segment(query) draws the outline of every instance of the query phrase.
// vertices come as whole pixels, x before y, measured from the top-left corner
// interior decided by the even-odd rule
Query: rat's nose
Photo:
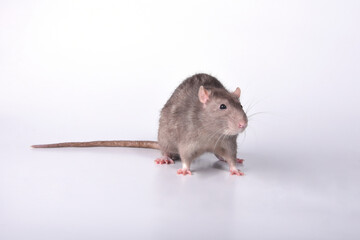
[[[247,123],[246,122],[242,120],[242,121],[239,122],[238,127],[242,129],[245,129],[247,125]]]

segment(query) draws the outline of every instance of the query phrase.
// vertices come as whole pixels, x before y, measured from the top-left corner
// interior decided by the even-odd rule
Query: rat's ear
[[[209,99],[210,91],[205,89],[203,86],[200,86],[198,94],[199,99],[201,103],[206,103]]]
[[[240,98],[241,91],[239,87],[237,87],[235,91],[232,93],[238,98]]]

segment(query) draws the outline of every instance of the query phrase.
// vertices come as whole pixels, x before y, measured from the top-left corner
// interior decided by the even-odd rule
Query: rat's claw
[[[172,159],[168,158],[163,160],[165,164],[174,164],[174,161]]]
[[[174,164],[174,161],[172,159],[168,158],[159,158],[153,161],[157,164],[162,164],[160,165],[165,164]]]
[[[180,174],[184,175],[184,176],[188,174],[191,175],[192,175],[191,171],[188,169],[179,169],[177,170],[177,174],[181,175]]]
[[[238,163],[243,164],[244,160],[244,159],[237,158],[236,161]]]
[[[232,169],[234,170],[230,170],[230,175],[232,175],[243,176],[244,174],[244,173],[237,169]]]
[[[163,159],[158,158],[158,160],[157,158],[154,162],[157,164],[165,164],[165,160]]]

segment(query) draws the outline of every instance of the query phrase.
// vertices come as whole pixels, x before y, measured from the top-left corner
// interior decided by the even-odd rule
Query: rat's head
[[[206,89],[202,86],[200,86],[198,94],[199,100],[202,104],[204,121],[208,123],[213,127],[219,129],[220,133],[227,135],[236,135],[244,131],[247,126],[248,121],[247,117],[239,100],[241,91],[240,92],[240,88],[236,88],[236,90],[231,93],[221,88]]]

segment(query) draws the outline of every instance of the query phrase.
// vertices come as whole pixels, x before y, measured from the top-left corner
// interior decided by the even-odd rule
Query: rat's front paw
[[[181,174],[185,176],[185,175],[190,174],[188,175],[192,175],[191,171],[188,169],[181,169],[183,168],[177,170],[177,174],[181,175]]]
[[[237,169],[230,169],[230,175],[232,175],[243,176],[244,174],[244,173]]]

